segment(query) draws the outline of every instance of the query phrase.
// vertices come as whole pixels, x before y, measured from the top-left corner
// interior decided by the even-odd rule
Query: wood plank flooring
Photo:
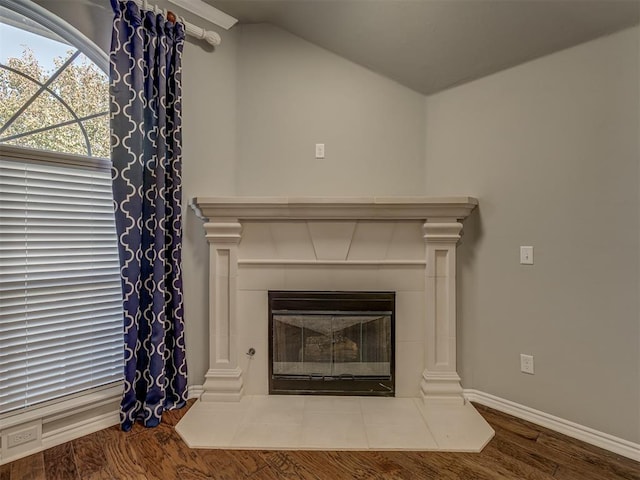
[[[160,426],[154,429],[146,429],[137,425],[128,433],[121,432],[118,427],[109,428],[0,467],[0,480],[96,480],[100,479],[181,480],[201,479],[232,480],[288,480],[397,479],[486,480],[513,479],[548,480],[640,480],[640,463],[631,460],[482,406],[475,406],[496,431],[496,436],[480,454],[429,452],[359,452],[196,450],[187,447],[173,428],[187,409],[166,413]]]

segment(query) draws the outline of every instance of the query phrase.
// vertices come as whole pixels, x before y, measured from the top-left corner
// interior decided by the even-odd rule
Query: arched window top
[[[57,28],[55,24],[44,18],[42,12],[0,6],[0,109],[0,143],[51,151],[109,158],[109,109],[108,78],[104,71],[78,48],[78,38],[69,39],[65,29]]]

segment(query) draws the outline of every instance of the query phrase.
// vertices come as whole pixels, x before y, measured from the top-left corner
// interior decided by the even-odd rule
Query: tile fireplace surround
[[[344,198],[238,197],[193,198],[192,207],[205,222],[203,226],[210,250],[209,369],[205,376],[204,393],[176,428],[191,447],[230,448],[300,448],[456,450],[479,451],[494,433],[470,404],[465,404],[456,365],[456,247],[462,228],[462,222],[479,203],[473,197],[348,197]],[[351,291],[396,291],[396,398],[339,397],[343,400],[321,397],[268,396],[268,290]],[[362,422],[364,436],[349,444],[341,435],[338,427],[334,443],[329,436],[322,445],[302,441],[307,422],[328,425],[311,406],[325,401],[327,415],[348,414]],[[409,421],[407,408],[423,423],[430,441],[402,442],[419,434],[406,435],[397,432],[398,441],[375,442],[375,423],[366,412],[377,410],[394,425],[404,419],[415,427],[416,419]],[[280,410],[299,411],[301,417],[291,423],[272,413]],[[259,432],[270,426],[281,433],[284,426],[293,431],[284,439]],[[255,442],[234,441],[238,435],[247,437],[253,430]],[[353,403],[346,412],[329,406]],[[244,354],[251,348],[256,349],[253,358]],[[219,422],[223,417],[234,421]]]

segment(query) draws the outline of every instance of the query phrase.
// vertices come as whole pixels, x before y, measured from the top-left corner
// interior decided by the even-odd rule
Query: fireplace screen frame
[[[383,291],[271,291],[268,294],[269,321],[268,325],[269,349],[269,394],[344,395],[385,396],[395,396],[395,292]],[[337,376],[278,374],[274,373],[274,316],[293,313],[300,314],[307,312],[311,314],[325,313],[332,314],[337,313],[347,315],[351,312],[366,315],[377,315],[384,314],[390,316],[390,332],[389,375],[349,375]]]

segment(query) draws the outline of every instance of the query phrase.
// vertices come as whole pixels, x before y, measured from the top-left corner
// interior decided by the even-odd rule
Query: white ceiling
[[[640,0],[323,0],[204,0],[210,4],[238,18],[241,23],[271,23],[424,94],[428,94],[487,75],[515,65],[637,24],[640,17]]]

